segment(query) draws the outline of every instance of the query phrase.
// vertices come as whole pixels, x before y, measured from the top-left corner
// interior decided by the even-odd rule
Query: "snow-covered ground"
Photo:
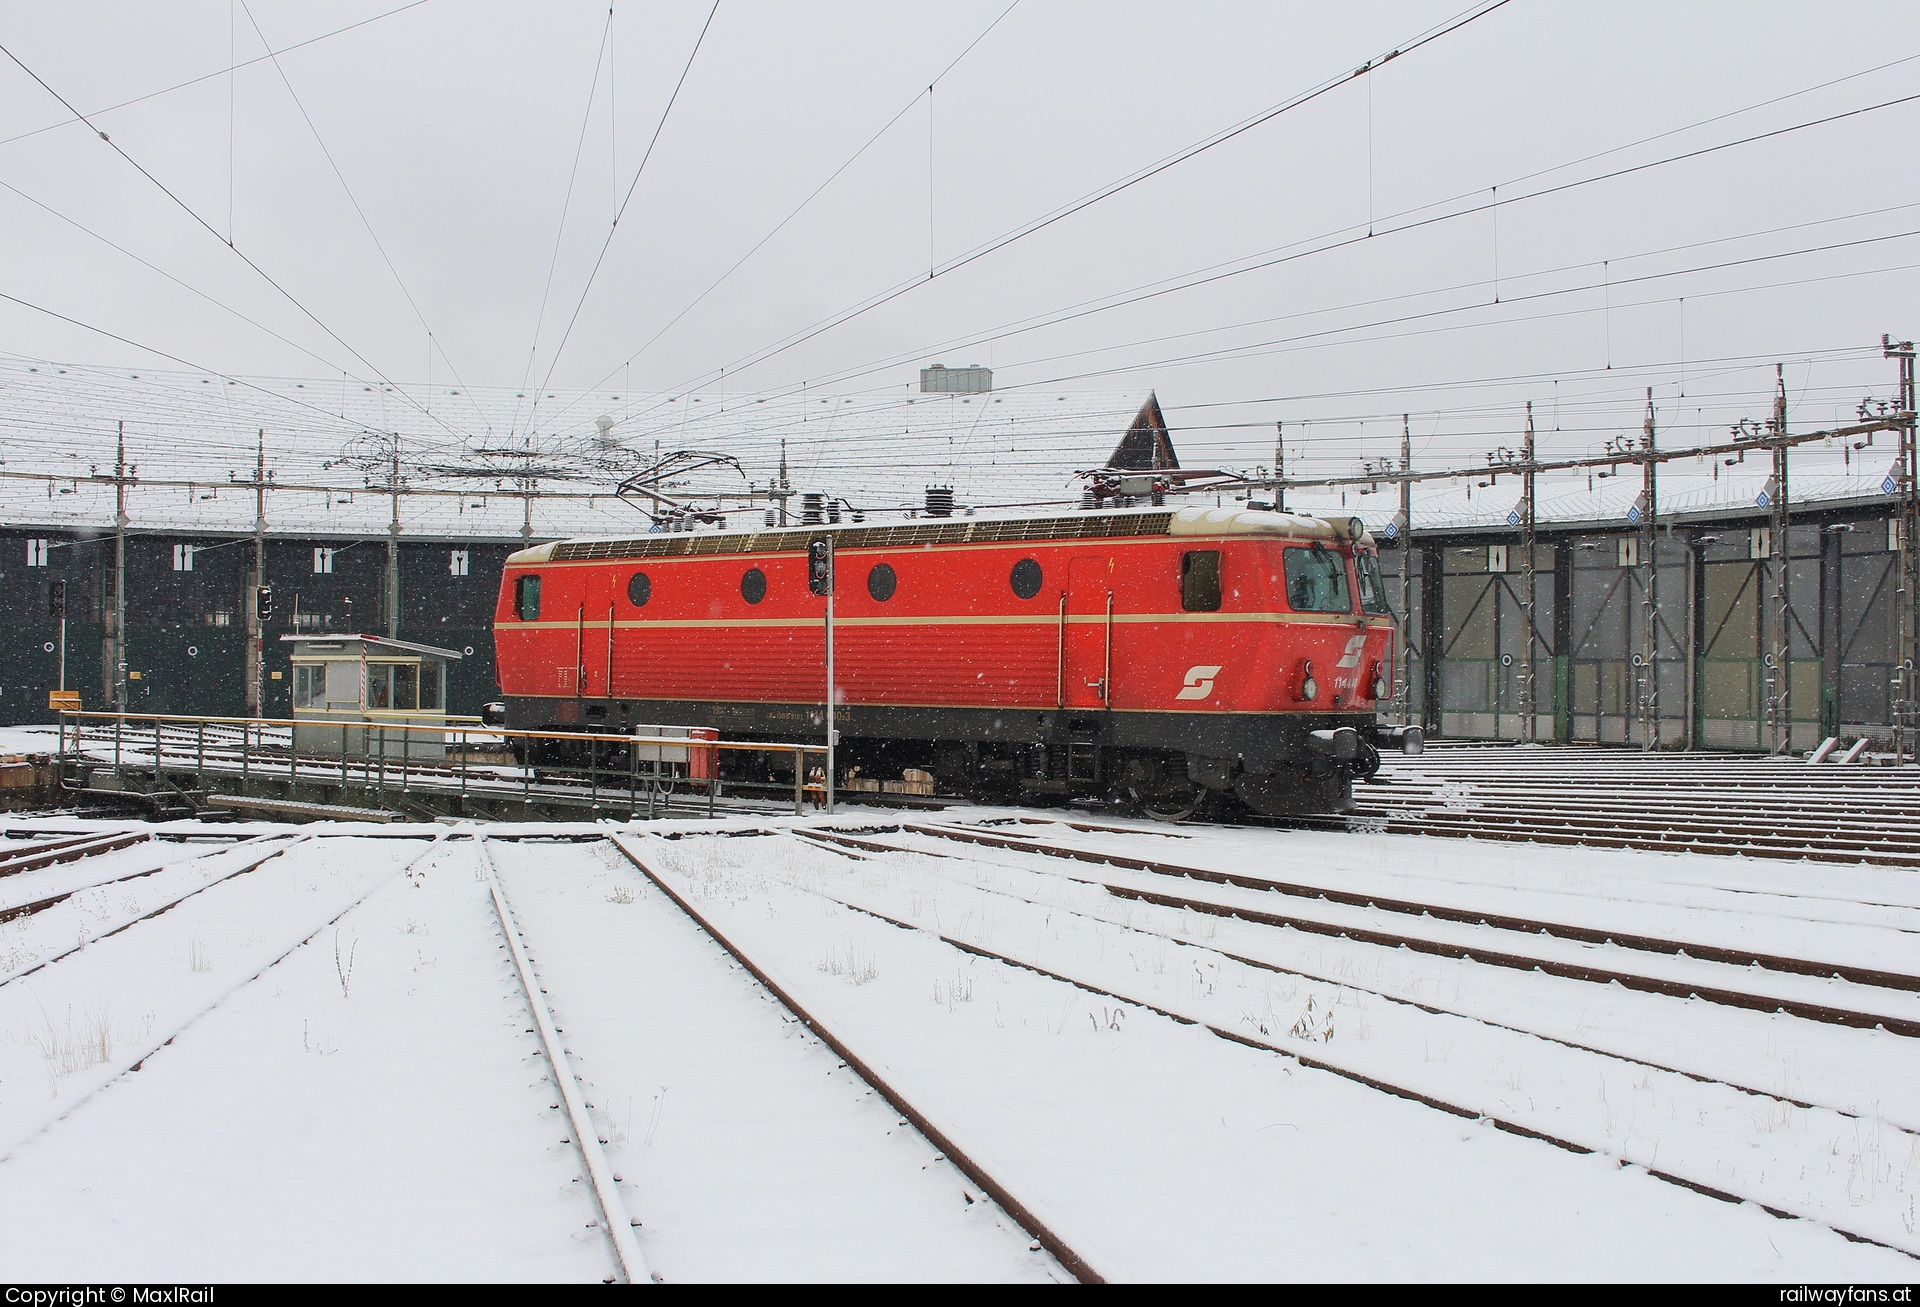
[[[890,831],[898,817],[851,815],[615,825],[488,826],[486,843],[650,1268],[664,1280],[1065,1280],[1064,1268],[730,957],[614,843],[618,840],[1105,1277],[1118,1280],[1910,1279],[1920,1247],[1920,1040],[1130,901],[1103,889],[1169,878]],[[70,896],[0,927],[0,1261],[17,1279],[610,1279],[618,1269],[481,869],[474,827],[204,827],[228,843],[157,841],[0,880],[0,907]],[[1361,835],[1195,828],[1122,834],[1022,823],[1017,829],[1061,844],[1429,902],[1920,973],[1920,888],[1892,870]],[[1584,944],[1620,967],[1717,967],[1723,986],[1794,986],[1900,1014],[1915,995]],[[1180,879],[1176,893],[1387,928],[1389,914]],[[835,851],[791,833],[839,827],[903,851]],[[118,823],[14,819],[0,830],[116,828]],[[1467,925],[1401,917],[1391,928],[1471,932]],[[1010,815],[956,808],[940,821],[981,823]]]

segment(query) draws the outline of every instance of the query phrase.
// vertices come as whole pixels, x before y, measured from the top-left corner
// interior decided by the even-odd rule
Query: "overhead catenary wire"
[[[90,112],[89,117],[97,119],[111,113],[195,86],[220,77],[230,77],[235,73],[279,55],[288,54],[351,32],[427,4],[431,0],[411,0],[407,3],[310,38],[237,62],[230,56],[227,66]],[[86,122],[87,118],[75,113],[72,117],[0,139],[2,147],[78,122]]]
[[[884,291],[721,368],[720,373],[753,367],[961,268],[974,263],[1031,236],[1323,96],[1334,89],[1378,70],[1389,62],[1461,30],[1507,4],[1510,0],[1484,0],[1480,3],[1419,34],[1357,68],[1333,76],[1249,118],[1214,133],[1197,142],[965,252],[930,270],[926,279],[916,277]],[[597,390],[614,373],[610,372],[592,387]]]
[[[523,391],[529,389],[541,332],[555,276],[568,216],[589,127],[591,122],[601,69],[605,63],[615,11],[610,4],[603,29],[568,181],[555,234],[554,243],[521,385]],[[519,415],[516,409],[513,430],[518,431]],[[611,86],[609,96],[611,121]]]
[[[445,352],[413,293],[397,268],[301,98],[262,30],[247,0],[239,0],[240,6],[263,46],[268,49],[270,62],[334,174],[355,213],[429,340],[464,391],[468,388],[452,360]]]
[[[0,44],[0,52],[59,102],[119,157],[143,176],[171,202],[242,261],[285,299],[382,381],[392,384],[385,374],[239,247],[224,237],[193,208],[75,107],[4,44]],[[52,314],[91,330],[100,329],[57,314]],[[14,301],[43,312],[52,312],[20,300]],[[174,359],[174,355],[152,349],[163,357]]]
[[[606,237],[582,288],[580,296],[552,356],[540,390],[546,390],[587,300],[623,217],[689,75],[720,7],[721,0],[715,0],[656,125],[642,158],[608,228]]]
[[[916,94],[730,266],[661,327],[617,367],[602,379],[602,384],[623,368],[629,368],[790,224],[879,141],[973,51],[1019,4],[1021,0],[1014,0],[929,82],[926,89]]]
[[[1486,212],[1491,204],[1509,205],[1594,184],[1782,136],[1786,134],[1920,101],[1920,93],[1877,103],[1591,176],[1493,200],[1488,189],[1489,200],[1392,226],[1376,225],[1371,234],[1345,229],[1297,243],[1309,246],[1272,257],[1254,256],[1262,261],[1221,271],[1207,271],[1171,285],[1146,289],[1117,300],[1094,301],[1027,322],[1015,323],[943,342],[934,348],[946,350],[966,348],[1128,306],[1360,245],[1375,239],[1429,227]],[[885,359],[846,368],[824,377],[812,378],[810,384],[840,384],[892,367],[915,355],[894,355]],[[1425,212],[1432,205],[1423,205],[1388,218]],[[729,369],[737,371],[745,365],[736,362]]]

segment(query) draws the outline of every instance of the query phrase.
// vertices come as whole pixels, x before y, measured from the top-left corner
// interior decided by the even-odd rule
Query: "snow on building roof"
[[[876,514],[917,508],[928,486],[951,486],[961,508],[1070,503],[1077,498],[1076,470],[1105,466],[1125,442],[1173,456],[1152,391],[1091,392],[672,394],[367,385],[347,379],[241,378],[0,358],[0,509],[9,525],[98,530],[114,525],[116,430],[125,423],[131,528],[189,533],[245,533],[254,529],[256,456],[261,443],[270,482],[265,516],[273,534],[360,537],[386,534],[393,506],[389,488],[397,438],[403,534],[415,537],[490,539],[545,538],[631,532],[649,523],[637,504],[612,493],[621,481],[675,450],[712,451],[730,458],[664,484],[668,493],[697,502],[716,493],[770,488],[784,456],[792,493],[818,492]]]

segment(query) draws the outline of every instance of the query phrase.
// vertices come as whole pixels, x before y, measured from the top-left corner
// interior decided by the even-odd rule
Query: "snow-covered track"
[[[1465,1005],[1451,1006],[1438,1000],[1421,1000],[1355,980],[1351,974],[1335,974],[1333,968],[1290,967],[1211,940],[1205,946],[1208,952],[1250,968],[1372,995],[1385,1003],[1410,1008],[1431,1015],[1456,1017],[1482,1026],[1655,1071],[1677,1075],[1698,1083],[1719,1085],[1739,1093],[1808,1110],[1820,1110],[1863,1122],[1869,1119],[1865,1112],[1787,1094],[1679,1064],[1496,1019]],[[850,848],[866,854],[926,852],[833,831],[797,830],[792,833],[841,854]],[[1109,920],[1021,894],[1002,886],[988,890],[964,877],[959,883],[1046,909],[1072,911],[1074,915],[1112,924]],[[1176,945],[1191,946],[1193,941],[1179,933],[1133,922],[1127,928],[1138,933],[1154,935]],[[1879,1115],[1873,1118],[1920,1138],[1920,1125],[1910,1126]]]
[[[171,869],[182,862],[251,845],[257,852],[210,880],[194,886],[133,917],[101,931],[83,936],[70,946],[32,964],[0,975],[0,987],[18,981],[86,948],[178,907],[182,903],[239,875],[252,871],[314,836],[266,834],[227,848],[198,850],[188,859],[179,859],[104,882],[96,882],[33,901],[15,904],[0,913],[0,920],[8,920],[46,910],[99,885],[145,878]]]
[[[1519,951],[1537,937],[1564,933],[1577,945],[1619,943],[1604,931],[1597,940],[1571,934],[1576,928],[1515,918],[1488,920],[1496,914],[1462,913],[1449,908],[1292,885],[963,829],[905,824],[901,832],[1080,862],[1104,864],[1161,877],[1201,879],[1238,888],[1317,899],[1387,918],[1378,928],[1352,919],[1277,911],[1154,889],[1095,876],[1074,877],[1096,884],[1117,897],[1254,923],[1597,984],[1607,984],[1682,999],[1696,999],[1762,1012],[1778,1012],[1819,1022],[1920,1038],[1920,1016],[1815,1001],[1802,995],[1745,989],[1692,977],[1634,971],[1581,957],[1549,956],[1547,950]],[[1711,963],[1740,967],[1765,966],[1758,955],[1727,951],[1726,959],[1701,959],[1688,944],[1646,940],[1655,950],[1683,963]],[[1391,928],[1391,918],[1411,915],[1469,926],[1474,933],[1465,936]],[[1890,991],[1889,1000],[1908,1001],[1920,988],[1920,978],[1872,972],[1898,984],[1880,984],[1843,977],[1851,982]],[[1837,974],[1833,964],[1768,956],[1783,971],[1819,977]],[[871,844],[879,851],[911,852],[902,846]]]
[[[0,877],[72,861],[131,846],[152,839],[151,833],[139,830],[54,838],[17,849],[0,850]]]
[[[1388,758],[1381,774],[1382,784],[1357,787],[1354,808],[1344,815],[1269,819],[1268,824],[1316,829],[1353,829],[1396,834],[1425,834],[1607,848],[1638,848],[1760,858],[1920,867],[1920,773],[1912,769],[1812,766],[1796,760],[1716,755],[1649,754],[1594,748],[1509,748],[1464,746],[1436,749],[1417,758]]]
[[[1221,1039],[1286,1056],[1299,1064],[1453,1116],[1482,1122],[1507,1133],[1542,1142],[1575,1154],[1608,1156],[1622,1167],[1635,1167],[1660,1180],[1730,1203],[1750,1202],[1778,1219],[1810,1221],[1854,1242],[1872,1244],[1920,1261],[1920,1252],[1836,1223],[1819,1214],[1777,1205],[1712,1180],[1617,1153],[1589,1141],[1532,1125],[1514,1116],[1429,1090],[1357,1065],[1326,1050],[1313,1051],[1305,1040],[1281,1039],[1234,1028],[1146,993],[1047,964],[1008,948],[989,944],[891,912],[857,898],[815,886],[810,891],[847,909],[901,929],[930,935],[968,955],[999,962],[1187,1024],[1200,1026]],[[873,853],[926,853],[840,833],[814,831],[792,833]],[[1778,1096],[1683,1071],[1687,1078],[1766,1098]],[[1226,952],[1234,960],[1273,971],[1272,965]],[[1445,1010],[1415,1003],[1408,1005],[1433,1014]],[[1034,904],[1052,912],[1069,911],[1052,904]],[[1514,1030],[1518,1034],[1532,1036],[1534,1032]],[[1609,1058],[1613,1054],[1587,1049]]]
[[[440,849],[444,836],[435,836],[422,852],[391,874],[377,879],[366,890],[268,960],[222,988],[183,1018],[171,1021],[164,1034],[147,1036],[131,1054],[119,1053],[107,1072],[93,1072],[94,1086],[60,1100],[34,1127],[19,1138],[30,1137],[60,1122],[127,1075],[141,1071],[147,1060],[173,1044],[183,1033],[252,982],[260,978],[366,901],[376,890]],[[84,948],[120,934],[173,909],[195,895],[225,883],[298,846],[312,844],[315,836],[297,835],[194,890],[24,970],[0,978],[0,985],[8,984],[61,961]]]
[[[1080,1283],[1106,1283],[1108,1278],[1088,1258],[1073,1248],[1043,1213],[1034,1197],[1017,1194],[1005,1179],[994,1174],[880,1072],[875,1059],[862,1057],[851,1044],[750,958],[716,923],[648,862],[630,839],[616,834],[610,837],[613,846],[797,1019],[839,1057],[991,1198]]]
[[[555,1027],[553,1017],[522,942],[521,932],[507,900],[483,833],[475,832],[475,848],[498,920],[554,1082],[558,1088],[607,1233],[626,1281],[630,1284],[652,1283],[653,1277],[632,1231],[635,1223],[626,1208],[580,1086]]]
[[[1529,935],[1538,935],[1795,974],[1842,979],[1860,985],[1920,993],[1920,976],[1830,960],[1814,960],[1628,932],[1344,890],[1333,887],[1138,858],[1107,851],[1079,848],[1033,837],[995,834],[956,825],[902,824],[903,831],[1158,874],[1417,917],[1484,926]]]

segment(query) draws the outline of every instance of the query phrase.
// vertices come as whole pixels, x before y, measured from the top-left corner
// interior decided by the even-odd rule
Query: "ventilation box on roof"
[[[993,388],[991,369],[977,364],[959,368],[949,368],[942,364],[935,364],[920,370],[920,390],[924,393],[954,393],[969,394],[990,392]]]

